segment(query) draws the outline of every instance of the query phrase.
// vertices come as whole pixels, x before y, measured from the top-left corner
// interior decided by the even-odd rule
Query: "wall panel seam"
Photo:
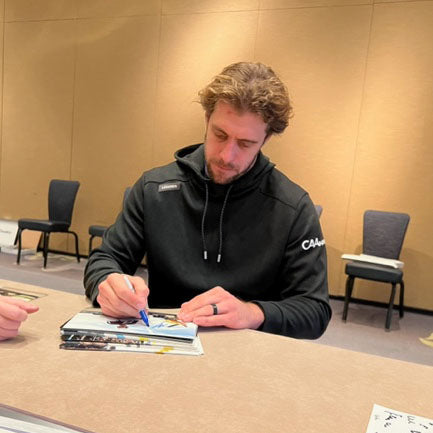
[[[354,148],[352,164],[352,172],[350,178],[349,192],[345,218],[345,223],[342,247],[345,248],[349,227],[349,212],[351,207],[352,201],[353,186],[358,152],[359,136],[360,132],[361,120],[365,97],[365,91],[366,85],[368,64],[372,34],[374,15],[374,5],[371,5],[371,12],[370,23],[367,46],[365,58],[364,70],[362,86],[361,99],[359,107],[357,127]],[[341,271],[339,272],[338,285],[340,289],[344,281],[343,264],[342,262],[341,267]]]
[[[158,110],[157,111],[158,105],[158,93],[159,83],[160,61],[161,46],[162,34],[162,22],[163,12],[162,14],[163,6],[161,1],[160,7],[159,22],[158,37],[155,75],[154,90],[153,117],[152,115],[152,132],[150,152],[151,166],[155,166],[155,146],[158,144],[155,142],[157,122]]]
[[[259,9],[257,12],[256,25],[256,29],[254,42],[253,53],[253,57],[257,62],[257,42],[258,38],[260,21],[261,17],[261,12]]]
[[[161,13],[162,16],[185,16],[204,15],[209,15],[213,14],[214,15],[218,14],[237,13],[253,12],[257,12],[261,9],[257,8],[253,8],[249,9],[231,10],[212,11],[198,12],[166,13]]]
[[[325,5],[295,6],[291,6],[293,7],[288,6],[274,7],[275,8],[269,7],[260,7],[260,11],[270,11],[293,10],[301,10],[316,9],[339,8],[347,8],[361,6],[372,6],[373,4],[370,0],[365,2],[354,3],[352,4],[329,5],[323,4]],[[432,2],[433,0],[427,0]]]
[[[71,138],[70,142],[69,165],[69,180],[72,180],[72,164],[73,160],[74,140],[74,129],[75,125],[74,121],[75,117],[75,110],[76,88],[76,81],[77,59],[78,45],[77,24],[77,20],[75,20],[74,27],[74,36],[73,40],[74,48],[73,70],[72,89],[72,97],[71,120]],[[68,234],[66,244],[66,250],[70,252],[70,235]]]
[[[3,15],[2,48],[1,72],[2,73],[1,80],[1,97],[0,108],[1,112],[0,123],[0,196],[2,189],[2,172],[3,150],[3,129],[4,107],[4,83],[5,47],[5,15],[6,1],[4,1],[3,6]]]
[[[89,16],[65,18],[52,18],[30,19],[16,19],[4,20],[5,23],[15,23],[36,22],[49,22],[56,21],[54,22],[67,21],[90,20],[97,20],[121,18],[136,18],[152,16],[157,16],[157,14],[133,14],[129,15],[117,15]]]

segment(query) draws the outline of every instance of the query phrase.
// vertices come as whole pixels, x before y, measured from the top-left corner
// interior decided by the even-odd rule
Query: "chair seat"
[[[345,271],[346,274],[354,277],[359,278],[384,282],[395,283],[397,284],[402,282],[403,273],[402,270],[386,266],[377,265],[368,263],[354,262],[350,262],[346,264]]]
[[[102,237],[107,228],[107,226],[94,225],[90,225],[88,231],[91,236],[93,236]]]
[[[66,232],[69,230],[70,224],[66,222],[58,221],[54,221],[34,219],[18,219],[18,227],[21,229],[25,229],[38,231],[51,232]]]

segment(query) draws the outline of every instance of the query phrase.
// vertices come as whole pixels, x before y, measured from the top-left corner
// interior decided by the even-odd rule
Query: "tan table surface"
[[[248,330],[199,330],[205,354],[201,357],[166,355],[60,350],[59,326],[80,310],[88,306],[85,297],[1,280],[0,286],[30,289],[48,295],[33,301],[41,308],[23,324],[20,335],[16,339],[0,343],[0,402],[18,408],[99,433],[172,432],[276,432],[365,433],[373,403],[433,419],[433,367],[404,362]]]

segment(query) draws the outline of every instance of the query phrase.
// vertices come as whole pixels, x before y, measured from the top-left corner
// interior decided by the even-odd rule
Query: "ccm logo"
[[[325,244],[325,240],[323,239],[319,241],[318,238],[316,238],[314,239],[304,240],[301,245],[303,250],[308,250],[311,248],[320,247],[324,245]]]
[[[158,192],[163,192],[168,191],[179,190],[180,188],[180,182],[170,182],[172,183],[168,183],[160,184],[158,187]]]

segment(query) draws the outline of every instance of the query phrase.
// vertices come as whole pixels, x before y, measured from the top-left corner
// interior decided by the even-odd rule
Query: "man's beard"
[[[229,177],[225,177],[219,176],[213,172],[211,164],[208,162],[206,162],[207,173],[210,178],[214,183],[223,185],[231,183],[241,177],[250,170],[255,163],[257,159],[257,154],[256,156],[245,170],[236,173]],[[221,166],[232,170],[236,170],[236,166],[230,165],[226,166],[218,161],[210,161],[216,163],[217,166]]]

